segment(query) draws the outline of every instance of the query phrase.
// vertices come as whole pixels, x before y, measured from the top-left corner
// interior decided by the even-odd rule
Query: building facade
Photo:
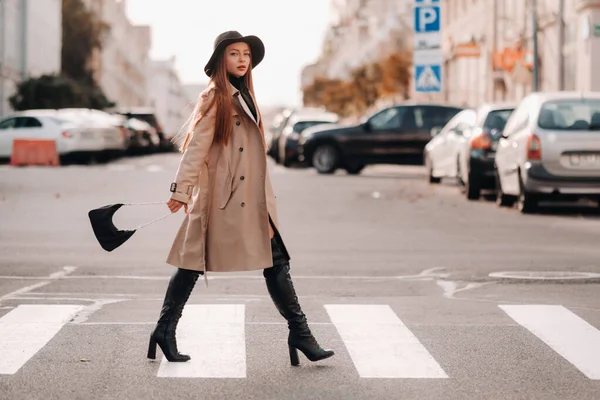
[[[315,63],[304,68],[301,78],[301,86],[305,87],[311,84],[318,75],[332,79],[349,79],[353,69],[369,63],[393,51],[401,49],[412,41],[411,34],[412,0],[331,0],[331,21],[325,36],[320,57]]]
[[[15,93],[17,84],[23,80],[45,74],[59,74],[61,69],[62,30],[62,0],[0,0],[0,117],[12,111],[8,99]]]
[[[148,85],[148,91],[150,102],[150,106],[154,108],[157,116],[168,136],[176,135],[181,129],[192,111],[200,92],[196,93],[196,98],[191,102],[185,89],[181,82],[175,67],[176,58],[172,57],[166,60],[153,60],[151,63]]]
[[[149,26],[132,24],[126,15],[126,0],[83,0],[86,5],[91,10],[101,19],[111,26],[101,51],[96,52],[92,62],[96,80],[110,101],[116,102],[117,107],[135,107],[148,105],[148,96],[147,89],[150,66],[149,52],[151,45],[151,31]]]
[[[187,98],[188,103],[193,106],[198,100],[200,94],[208,87],[208,83],[200,83],[196,84],[187,84],[183,85],[183,89],[185,94]]]
[[[600,65],[600,0],[538,0],[534,2],[521,0],[442,0],[442,28],[445,65],[444,72],[444,91],[438,97],[453,104],[474,107],[485,101],[517,101],[534,89],[533,56],[533,39],[534,15],[537,15],[538,57],[538,90],[543,91],[568,90],[600,90],[600,76],[593,67]]]

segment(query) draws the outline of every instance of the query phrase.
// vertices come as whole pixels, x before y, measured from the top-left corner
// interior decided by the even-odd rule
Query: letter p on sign
[[[440,6],[415,6],[415,29],[417,33],[440,32]]]

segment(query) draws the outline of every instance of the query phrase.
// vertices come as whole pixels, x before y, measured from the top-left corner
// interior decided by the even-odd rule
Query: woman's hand
[[[188,211],[188,205],[185,203],[177,200],[171,199],[166,203],[171,212],[175,213],[180,210],[182,206],[184,207],[184,211],[187,215]]]

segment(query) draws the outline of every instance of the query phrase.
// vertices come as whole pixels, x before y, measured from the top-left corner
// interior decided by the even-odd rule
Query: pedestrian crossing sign
[[[418,92],[440,92],[442,88],[441,77],[441,65],[415,65],[415,90]]]

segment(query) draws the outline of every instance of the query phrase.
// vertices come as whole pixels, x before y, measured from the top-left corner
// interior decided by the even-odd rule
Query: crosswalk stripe
[[[239,304],[198,304],[200,305],[186,305],[177,329],[177,342],[181,352],[190,355],[191,361],[184,363],[170,363],[163,357],[157,376],[162,377],[187,378],[246,378],[245,312],[245,305]]]
[[[14,374],[55,336],[67,322],[73,318],[83,307],[79,305],[20,305],[0,319],[0,374]]]
[[[499,305],[511,318],[531,332],[578,369],[588,378],[596,380],[600,379],[600,331],[566,308],[558,305]]]
[[[445,372],[416,337],[396,315],[388,305],[364,305],[336,304],[334,305],[325,305],[326,310],[342,338],[358,372],[360,377],[367,378],[448,378]]]

